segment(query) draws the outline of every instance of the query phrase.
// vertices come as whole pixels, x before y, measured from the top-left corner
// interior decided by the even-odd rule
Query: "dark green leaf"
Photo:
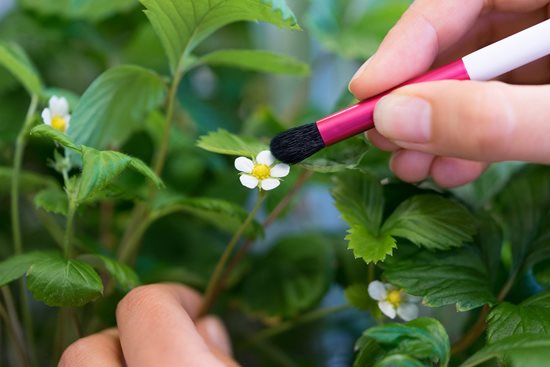
[[[288,56],[275,53],[270,51],[256,50],[218,50],[201,57],[193,63],[193,67],[198,66],[202,64],[206,64],[214,66],[226,66],[239,68],[247,70],[269,73],[280,74],[291,74],[305,76],[309,74],[310,70],[308,65]]]
[[[26,8],[48,16],[60,16],[73,19],[82,19],[98,21],[120,12],[125,12],[133,8],[137,5],[137,0],[57,0],[53,1],[35,0],[22,0],[22,5]]]
[[[285,238],[279,242],[264,256],[253,264],[250,275],[244,279],[242,290],[242,300],[250,311],[268,316],[292,317],[316,305],[324,295],[331,281],[331,271],[332,254],[330,250],[330,245],[324,238],[312,235],[301,235]]]
[[[550,260],[544,260],[535,265],[532,270],[536,280],[540,285],[546,287],[550,286]]]
[[[197,146],[208,151],[222,154],[238,156],[247,156],[253,158],[260,152],[268,149],[267,145],[263,144],[252,138],[239,136],[232,134],[225,130],[220,129],[216,131],[200,137],[197,143]]]
[[[419,246],[425,247],[432,250],[438,249],[443,250],[462,246],[464,242],[471,242],[476,229],[475,222],[471,214],[462,206],[457,203],[436,195],[418,195],[402,203],[385,222],[382,228],[384,234],[405,238]]]
[[[381,184],[373,177],[358,171],[354,171],[338,177],[332,192],[335,201],[335,205],[342,215],[342,217],[350,227],[346,238],[349,242],[348,248],[352,249],[356,258],[362,258],[368,263],[372,262],[383,261],[387,255],[391,255],[393,250],[396,246],[395,241],[390,236],[379,233],[384,203],[384,198]]]
[[[98,149],[105,149],[111,146],[118,147],[133,133],[145,125],[145,118],[148,113],[161,105],[165,99],[166,93],[165,83],[159,75],[152,71],[138,66],[122,65],[108,70],[99,76],[90,86],[82,96],[74,111],[68,131],[68,135],[74,142]]]
[[[45,189],[39,192],[34,198],[34,202],[35,206],[51,213],[55,213],[65,215],[67,214],[68,205],[67,194],[59,188],[51,188]]]
[[[25,171],[21,171],[19,179],[19,190],[22,192],[31,192],[39,190],[43,188],[56,188],[58,183],[49,176],[45,176],[31,172]],[[8,192],[10,191],[13,172],[11,167],[0,167],[0,193]]]
[[[299,164],[309,170],[322,173],[333,173],[356,168],[360,163],[367,153],[368,147],[363,138],[353,138],[341,143],[329,147],[322,150],[318,153]]]
[[[183,64],[182,61],[199,43],[218,29],[230,23],[241,21],[259,21],[272,23],[280,27],[299,29],[293,14],[283,1],[278,1],[276,7],[271,0],[188,0],[184,1],[172,0],[140,0],[147,10],[145,12],[157,34],[167,54],[172,73],[179,72]]]
[[[400,354],[392,354],[384,358],[376,363],[373,367],[426,367],[426,364],[422,363],[416,359],[413,358],[406,355]]]
[[[354,361],[353,367],[373,367],[376,362],[384,356],[384,351],[377,342],[373,339],[363,334],[356,342],[355,349],[359,351]]]
[[[137,287],[140,283],[138,276],[130,267],[118,261],[102,255],[84,255],[79,257],[79,259],[101,270],[108,272],[119,285],[122,289],[127,290]]]
[[[530,298],[518,305],[514,305],[509,303],[504,303],[491,310],[487,320],[488,324],[487,335],[489,345],[507,337],[518,334],[536,334],[550,336],[550,291],[545,292]]]
[[[27,90],[29,94],[39,96],[42,92],[42,83],[35,68],[22,48],[15,44],[0,42],[0,65],[4,66]]]
[[[12,256],[5,260],[0,263],[0,287],[1,287],[23,276],[27,271],[31,265],[39,260],[44,257],[48,257],[53,254],[49,252],[37,251],[24,254]]]
[[[378,313],[378,302],[374,300],[369,296],[368,292],[368,288],[367,284],[353,284],[349,286],[345,289],[345,296],[349,303],[354,307],[363,310],[369,311],[373,313]]]
[[[492,293],[485,266],[481,260],[477,250],[467,247],[462,249],[433,253],[423,250],[419,250],[414,253],[406,253],[396,259],[385,263],[385,269],[384,274],[391,283],[403,289],[410,294],[423,297],[423,303],[432,307],[437,307],[455,303],[458,311],[467,311],[487,304],[491,305],[496,303],[496,298]]]
[[[66,259],[57,254],[46,257],[43,257],[32,264],[27,273],[27,285],[34,298],[50,306],[67,307],[79,307],[101,296],[103,291],[103,285],[99,276],[91,266],[87,264],[77,260]]]
[[[547,352],[550,347],[550,336],[544,336],[536,334],[518,334],[500,340],[490,345],[484,347],[464,362],[460,367],[471,367],[476,366],[491,359],[499,357],[500,358],[512,353],[524,353],[531,356],[528,364],[526,359],[522,364],[515,366],[522,367],[538,367],[546,365],[548,358]]]
[[[35,136],[49,139],[54,141],[65,147],[69,148],[75,151],[80,152],[81,148],[72,142],[70,138],[64,133],[45,124],[41,124],[34,127],[30,132],[30,134]]]

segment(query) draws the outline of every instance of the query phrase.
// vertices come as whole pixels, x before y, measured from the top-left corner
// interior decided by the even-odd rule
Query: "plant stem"
[[[69,196],[69,205],[67,215],[67,219],[65,232],[64,243],[64,256],[69,259],[71,255],[71,246],[73,234],[73,226],[74,218],[77,207],[73,199]]]
[[[333,314],[338,313],[345,310],[350,309],[350,305],[346,304],[337,306],[317,309],[305,314],[294,320],[287,321],[280,324],[272,328],[265,329],[256,334],[252,339],[257,340],[261,340],[273,337],[277,335],[285,332],[297,326],[320,319],[324,318]]]
[[[215,268],[206,290],[204,300],[198,315],[200,317],[206,315],[215,301],[216,290],[219,286],[219,284],[222,280],[223,271],[228,260],[239,240],[246,229],[252,222],[261,206],[266,196],[265,191],[261,191],[254,206],[251,212],[250,212],[245,220],[234,234],[225,249]]]
[[[25,353],[24,343],[22,339],[22,335],[17,332],[17,327],[13,325],[12,320],[5,308],[4,308],[0,302],[0,317],[6,323],[7,329],[15,347],[17,359],[20,366],[28,366],[29,364],[27,357]]]

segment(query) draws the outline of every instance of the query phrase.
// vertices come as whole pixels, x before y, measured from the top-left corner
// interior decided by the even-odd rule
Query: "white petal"
[[[290,170],[290,166],[286,164],[280,163],[271,168],[270,173],[271,177],[279,178],[284,177],[288,175]]]
[[[267,178],[269,179],[265,179],[260,182],[261,188],[266,191],[271,190],[279,186],[280,185],[280,181],[277,179],[271,178]]]
[[[377,281],[372,281],[368,286],[368,293],[371,298],[375,300],[380,301],[386,299],[387,295],[387,292],[383,282]]]
[[[48,125],[51,125],[51,113],[49,108],[45,108],[42,112],[41,116],[43,120],[44,123]]]
[[[243,172],[247,173],[251,173],[254,166],[254,163],[249,159],[245,157],[239,157],[235,159],[234,164],[235,168],[240,171]]]
[[[259,153],[256,158],[256,162],[260,164],[264,164],[270,166],[274,163],[275,159],[275,158],[269,150],[266,150]]]
[[[248,188],[253,189],[257,187],[259,183],[258,179],[253,176],[245,174],[244,174],[240,176],[240,181],[242,185]]]
[[[69,110],[68,101],[63,97],[52,96],[49,102],[49,106],[53,115],[62,116],[64,116],[68,114]]]
[[[382,301],[378,302],[378,305],[383,314],[392,319],[395,318],[396,314],[396,311],[392,304],[386,301]]]
[[[417,305],[412,303],[403,303],[398,307],[397,312],[398,316],[405,321],[410,321],[418,317],[419,310]]]

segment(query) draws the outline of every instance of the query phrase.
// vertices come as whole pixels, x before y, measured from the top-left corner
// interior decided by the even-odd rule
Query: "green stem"
[[[17,331],[17,327],[13,325],[12,319],[6,310],[0,302],[0,318],[3,319],[7,327],[6,328],[8,331],[12,341],[15,347],[18,365],[25,366],[29,365],[25,352],[24,343],[23,345],[22,335]]]
[[[71,195],[69,194],[69,205],[67,215],[67,219],[64,240],[64,256],[69,259],[71,255],[71,246],[73,234],[73,228],[74,218],[77,207],[73,199],[70,197]]]
[[[206,315],[212,306],[215,300],[216,292],[222,279],[223,271],[234,249],[247,227],[251,224],[262,204],[266,196],[265,191],[260,191],[260,193],[254,207],[245,220],[234,234],[225,249],[215,268],[206,290],[204,300],[199,313],[199,317]]]
[[[297,318],[297,319],[284,322],[276,326],[271,328],[265,329],[256,334],[252,339],[257,340],[261,340],[273,337],[280,334],[290,330],[295,327],[303,324],[321,319],[331,315],[351,308],[351,306],[347,304],[342,305],[314,310]]]

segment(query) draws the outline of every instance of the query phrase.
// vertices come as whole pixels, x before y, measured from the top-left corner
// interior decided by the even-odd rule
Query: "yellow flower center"
[[[258,180],[262,180],[266,179],[270,177],[270,167],[264,164],[257,164],[253,167],[252,174],[252,175],[258,179]]]
[[[64,118],[59,116],[54,116],[51,121],[51,125],[53,128],[62,132],[65,132],[66,126],[66,122]]]
[[[402,300],[401,292],[398,290],[392,290],[388,292],[387,297],[387,301],[395,307],[397,307],[401,304]]]

